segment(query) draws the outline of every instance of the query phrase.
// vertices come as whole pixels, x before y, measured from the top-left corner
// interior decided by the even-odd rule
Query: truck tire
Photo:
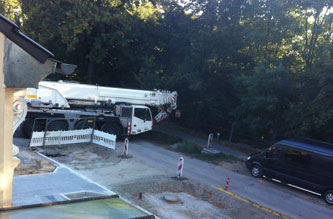
[[[67,121],[63,120],[56,120],[52,121],[48,124],[47,129],[49,131],[56,131],[61,130],[63,131],[68,130],[68,125]]]
[[[31,138],[33,129],[34,119],[32,118],[27,118],[23,123],[22,129],[22,133],[25,138]],[[36,120],[35,127],[34,126],[34,131],[42,131],[44,130],[44,126],[42,121],[38,120]]]
[[[121,128],[120,124],[109,122],[105,123],[101,126],[101,131],[111,134],[117,135],[117,137],[121,135]]]
[[[82,129],[93,128],[94,123],[90,123],[83,121],[85,120],[81,120],[75,123],[75,129],[77,130]]]

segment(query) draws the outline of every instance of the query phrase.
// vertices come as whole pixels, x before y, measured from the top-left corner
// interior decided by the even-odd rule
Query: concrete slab
[[[114,218],[120,219],[137,218],[155,218],[154,216],[143,211],[127,203],[123,200],[118,198],[103,198],[98,200],[93,200],[83,201],[71,203],[50,205],[35,207],[30,207],[0,212],[0,218],[13,219],[38,219],[42,218],[63,219],[88,219],[97,218],[101,219]]]
[[[217,154],[221,153],[221,151],[213,149],[206,148],[202,148],[204,149],[200,152],[202,153],[213,154]]]
[[[70,168],[65,164],[59,162],[36,151],[36,156],[40,156],[42,160],[47,160],[57,167],[54,172],[48,173],[25,175],[18,175],[14,176],[13,185],[13,199],[12,204],[13,208],[5,209],[0,209],[0,218],[65,218],[138,218],[142,217],[147,218],[155,218],[152,214],[144,209],[132,203],[100,184]],[[18,145],[25,147],[28,145],[28,140],[18,141]],[[108,162],[104,164],[109,166],[113,164]]]
[[[43,203],[48,203],[52,202],[68,200],[68,199],[64,194],[72,193],[76,193],[89,192],[97,195],[115,195],[112,191],[108,190],[101,186],[88,180],[67,168],[62,166],[59,166],[54,173],[35,174],[31,175],[15,176],[13,182],[13,206],[20,206]]]

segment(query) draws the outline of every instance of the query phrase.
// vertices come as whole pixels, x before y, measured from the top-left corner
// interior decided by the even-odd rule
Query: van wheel
[[[325,192],[324,195],[324,199],[326,202],[327,203],[331,205],[333,204],[333,190],[329,190]]]
[[[253,165],[251,169],[251,175],[254,177],[261,177],[262,173],[262,169],[261,167],[257,165]]]

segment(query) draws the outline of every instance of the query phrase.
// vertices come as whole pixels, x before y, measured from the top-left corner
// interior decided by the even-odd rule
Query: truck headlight
[[[251,159],[251,156],[249,156],[248,155],[247,160]]]

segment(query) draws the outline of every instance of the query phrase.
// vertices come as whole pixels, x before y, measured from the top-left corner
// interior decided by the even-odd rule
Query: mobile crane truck
[[[59,81],[60,82],[40,81],[38,89],[32,88],[27,88],[27,94],[25,98],[28,104],[28,112],[25,120],[22,126],[22,132],[25,137],[30,138],[33,131],[44,131],[71,130],[89,128],[93,127],[104,132],[117,135],[118,137],[128,135],[136,135],[147,131],[152,130],[152,125],[161,121],[167,117],[167,115],[177,108],[177,92],[154,90],[155,91],[116,88]],[[149,107],[157,107],[159,113],[152,119],[151,111]],[[47,127],[45,120],[48,120]]]

